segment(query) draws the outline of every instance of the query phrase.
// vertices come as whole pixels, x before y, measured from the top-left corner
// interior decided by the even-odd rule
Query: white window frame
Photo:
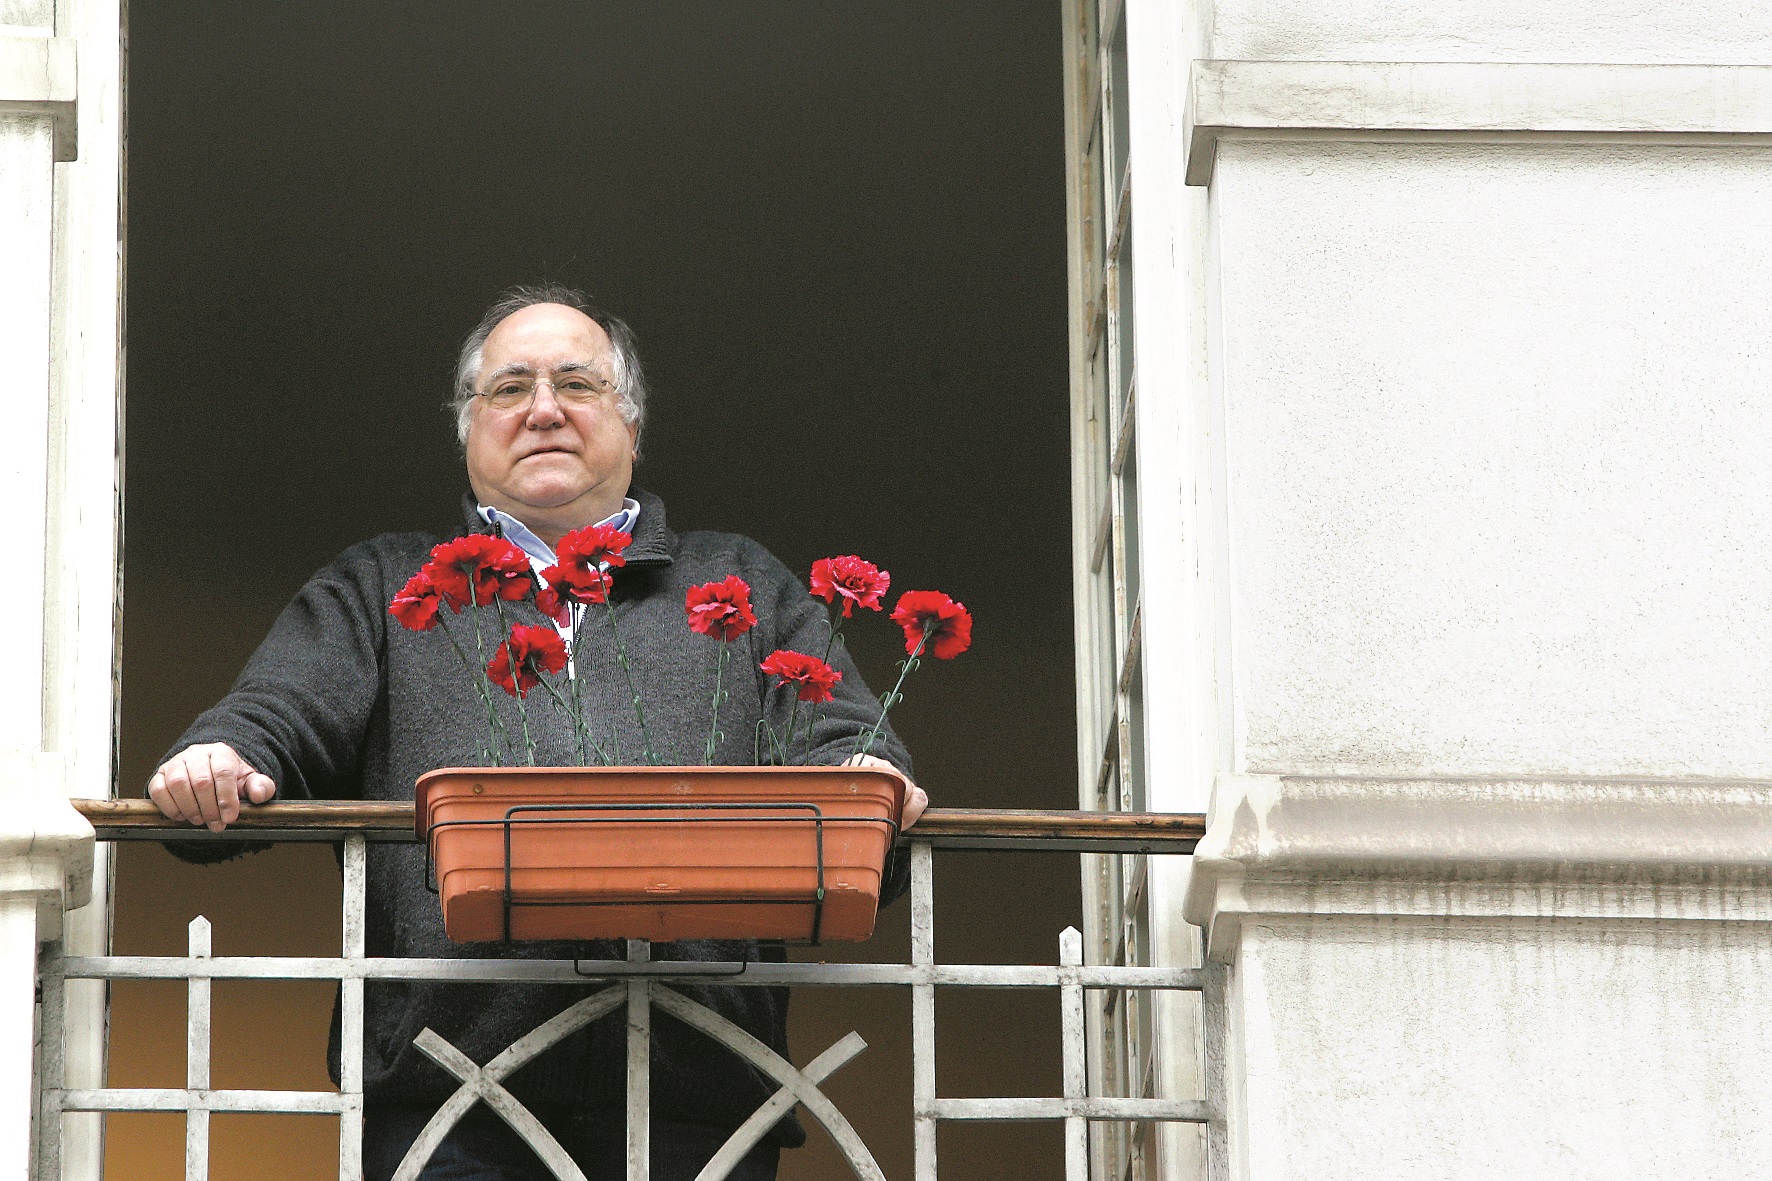
[[[1204,55],[1195,0],[1065,0],[1065,109],[1070,271],[1073,548],[1080,807],[1205,812],[1215,769],[1225,765],[1231,731],[1219,701],[1219,557],[1224,545],[1216,399],[1207,364],[1207,262],[1204,191],[1185,186],[1186,78],[1191,60]],[[1092,963],[1199,964],[1198,933],[1179,917],[1189,866],[1186,858],[1084,858],[1086,945]],[[1172,1097],[1201,1093],[1200,1012],[1196,999],[1133,998],[1121,1016],[1107,993],[1091,1009],[1091,1071],[1102,1092]],[[1197,1129],[1165,1127],[1136,1145],[1125,1128],[1092,1136],[1093,1176],[1104,1179],[1205,1176],[1205,1144]],[[1113,36],[1125,35],[1123,68],[1113,71]],[[1130,283],[1115,284],[1107,260],[1130,269]],[[1110,141],[1104,157],[1094,151],[1098,137]]]

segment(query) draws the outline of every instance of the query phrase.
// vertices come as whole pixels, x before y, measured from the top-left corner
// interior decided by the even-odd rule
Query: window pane
[[[1108,175],[1110,192],[1117,188],[1128,158],[1129,130],[1129,119],[1127,111],[1128,75],[1126,20],[1122,16],[1114,33],[1110,57],[1110,100],[1112,108],[1112,151]]]

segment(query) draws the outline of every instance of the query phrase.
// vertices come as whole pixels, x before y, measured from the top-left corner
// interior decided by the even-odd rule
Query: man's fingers
[[[901,818],[901,829],[907,829],[914,825],[928,807],[928,798],[926,793],[914,783],[907,782],[907,788],[902,807]],[[876,766],[888,769],[894,769],[888,761],[873,755],[856,754],[848,759],[844,765],[849,766]]]
[[[160,809],[165,816],[171,819],[182,819],[182,814],[168,786],[165,771],[157,771],[148,786],[148,796]]]
[[[211,831],[220,831],[238,819],[240,807],[240,779],[244,773],[236,768],[235,760],[229,760],[224,756],[217,755],[211,759],[215,782],[215,793],[218,818],[208,823]]]
[[[264,804],[276,794],[275,782],[257,771],[225,743],[191,745],[165,762],[150,780],[147,793],[166,817],[208,827],[217,833],[238,819],[242,803]]]
[[[189,769],[185,755],[181,753],[162,767],[161,774],[169,808],[164,801],[161,805],[163,812],[171,818],[183,820],[189,823],[200,823],[201,815],[194,798]]]
[[[907,829],[914,825],[928,807],[928,796],[922,789],[913,784],[909,788],[904,802],[901,828]]]
[[[185,761],[190,773],[190,788],[198,814],[194,822],[213,826],[221,819],[216,800],[216,785],[215,774],[208,751],[193,749],[185,754]]]

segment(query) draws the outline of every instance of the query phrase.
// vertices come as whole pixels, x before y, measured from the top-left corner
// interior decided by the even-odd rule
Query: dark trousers
[[[477,1107],[459,1122],[433,1155],[421,1174],[423,1181],[551,1181],[553,1174],[503,1120],[483,1107]],[[621,1112],[598,1118],[537,1111],[544,1124],[583,1170],[588,1181],[623,1181],[626,1175],[625,1129]],[[654,1119],[651,1126],[651,1181],[691,1181],[729,1136],[727,1129]],[[423,1108],[369,1107],[365,1112],[363,1155],[365,1181],[389,1181],[433,1113]],[[752,1150],[729,1175],[730,1181],[775,1181],[779,1149],[767,1141]]]

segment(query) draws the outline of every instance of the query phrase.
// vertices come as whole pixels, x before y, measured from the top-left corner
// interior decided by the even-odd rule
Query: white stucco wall
[[[1200,417],[1224,474],[1198,531],[1216,541],[1221,660],[1213,687],[1229,704],[1231,738],[1185,903],[1224,985],[1208,1006],[1213,1177],[1244,1179],[1753,1177],[1772,1155],[1772,1010],[1762,1000],[1772,947],[1772,367],[1772,7],[1713,0],[1677,6],[1633,0],[1219,0],[1199,10],[1209,59],[1191,68],[1184,152],[1189,184],[1206,187],[1204,288],[1211,412]]]
[[[1772,7],[1747,0],[1689,0],[1680,4],[1656,0],[1337,0],[1213,0],[1209,13],[1211,57],[1242,60],[1450,61],[1743,64],[1772,62]]]
[[[1305,918],[1247,923],[1233,1020],[1240,1029],[1248,1108],[1240,1127],[1260,1130],[1232,1145],[1242,1176],[1340,1181],[1416,1181],[1452,1177],[1556,1178],[1565,1181],[1658,1177],[1731,1181],[1765,1175],[1772,1155],[1772,1091],[1765,1086],[1765,1063],[1772,1062],[1772,1010],[1764,1002],[1763,983],[1772,973],[1772,944],[1758,926],[1376,918]],[[1682,988],[1644,989],[1648,979],[1677,983]],[[1300,1063],[1328,1063],[1334,1070],[1300,1069]]]
[[[1229,491],[1233,669],[1238,769],[1268,773],[1772,776],[1772,544],[1772,481],[1764,476],[1772,414],[1772,149],[1225,141],[1211,192]]]

